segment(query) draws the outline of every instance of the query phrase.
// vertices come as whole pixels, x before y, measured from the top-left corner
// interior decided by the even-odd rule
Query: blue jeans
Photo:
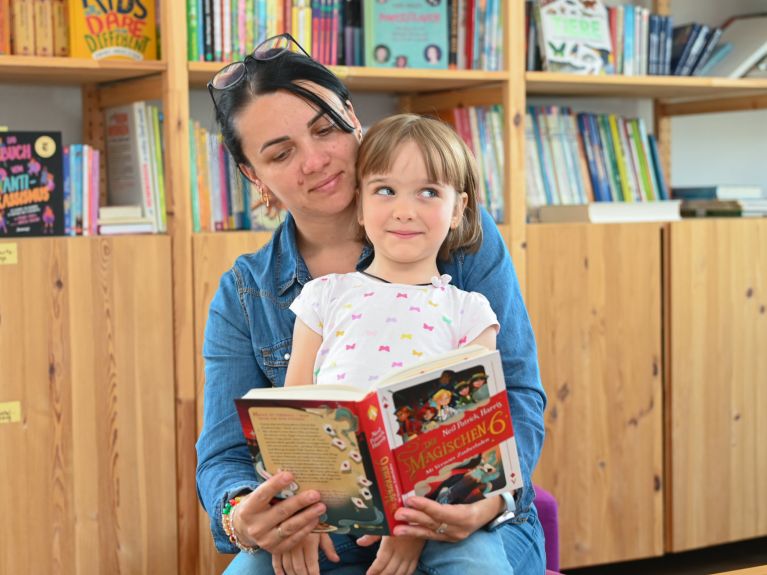
[[[545,556],[543,532],[535,511],[532,507],[527,521],[520,524],[507,524],[491,532],[480,529],[465,540],[455,543],[429,541],[424,547],[418,565],[417,574],[422,575],[542,575],[545,571]],[[378,549],[377,545],[366,548],[357,546],[353,536],[332,536],[337,552],[341,558],[341,563],[331,563],[320,550],[320,566],[322,574],[335,575],[364,575],[374,559]],[[273,575],[270,553],[260,552],[254,555],[239,552],[223,575]]]

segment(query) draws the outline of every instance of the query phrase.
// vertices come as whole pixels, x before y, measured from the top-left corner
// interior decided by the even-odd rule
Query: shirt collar
[[[277,252],[276,269],[277,291],[281,297],[284,293],[297,282],[302,286],[312,279],[311,275],[298,249],[296,235],[296,223],[289,211],[286,216],[281,230],[277,239]],[[356,266],[357,271],[369,266],[373,253],[372,248],[368,245],[364,245]]]

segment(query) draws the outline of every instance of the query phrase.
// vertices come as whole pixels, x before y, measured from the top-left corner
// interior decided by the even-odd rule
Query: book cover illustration
[[[327,508],[316,531],[351,533],[388,534],[381,496],[375,482],[367,439],[360,429],[360,423],[353,410],[338,402],[316,402],[310,406],[304,401],[295,404],[237,406],[248,445],[254,457],[255,472],[265,479],[271,476],[271,471],[290,470],[296,481],[280,497],[288,497],[301,490],[314,489],[320,491]]]
[[[541,31],[540,38],[542,56],[546,70],[583,74],[594,74],[613,73],[613,67],[610,61],[612,50],[608,12],[601,0],[537,0],[536,13]]]
[[[448,0],[365,0],[363,9],[364,21],[365,65],[373,67],[393,67],[447,69],[449,56]]]
[[[60,132],[0,132],[0,236],[27,236],[64,235],[63,167],[62,162],[63,154]]]
[[[127,0],[120,2],[102,2],[98,0],[73,0],[69,2],[70,56],[77,58],[128,60],[157,60],[157,36],[155,10],[155,2],[151,0]]]
[[[414,495],[427,497],[442,503],[469,503],[506,491],[513,491],[522,485],[508,401],[502,375],[499,380],[494,362],[465,364],[459,370],[445,369],[439,376],[399,389],[395,386],[382,392],[382,408],[389,421],[387,428],[394,431],[390,440],[394,452],[404,498]]]

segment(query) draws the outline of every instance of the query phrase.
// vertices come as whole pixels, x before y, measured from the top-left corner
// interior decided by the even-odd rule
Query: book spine
[[[34,7],[33,0],[11,0],[12,30],[11,36],[12,44],[12,54],[19,55],[29,56],[34,55],[35,48],[34,31]]]
[[[7,55],[11,54],[11,13],[10,0],[0,0],[0,55]]]
[[[191,202],[193,225],[193,232],[197,233],[201,231],[200,224],[199,187],[197,169],[197,140],[196,135],[199,128],[197,121],[190,121],[189,132],[190,168],[190,186]]]
[[[389,533],[398,522],[393,515],[403,504],[403,490],[391,444],[394,435],[393,430],[388,430],[379,392],[372,391],[359,403],[358,420],[368,443],[377,485],[382,501],[384,513]]]
[[[532,106],[528,106],[528,112],[530,116],[533,135],[535,143],[538,161],[538,168],[540,172],[544,199],[543,204],[554,204],[552,185],[550,181],[550,176],[544,156],[544,144],[540,129],[539,110]]]
[[[232,6],[230,0],[222,0],[222,6],[221,10],[222,14],[222,58],[224,62],[228,62],[232,60]]]
[[[60,57],[68,57],[70,52],[69,43],[69,30],[66,0],[53,0],[52,7],[53,48],[53,55]]]
[[[71,166],[70,168],[71,155],[69,146],[65,146],[63,149],[62,181],[63,199],[63,205],[64,235],[69,236],[71,235],[70,215],[71,209]]]
[[[198,26],[197,0],[187,0],[187,59],[190,61],[196,61],[199,59],[198,44],[199,24]]]
[[[53,17],[52,0],[34,0],[35,56],[49,57],[53,56],[54,49],[53,42]]]
[[[90,174],[91,182],[90,181],[89,221],[90,235],[97,235],[98,231],[98,213],[100,202],[100,183],[101,177],[100,162],[101,158],[99,149],[91,148],[91,170]]]

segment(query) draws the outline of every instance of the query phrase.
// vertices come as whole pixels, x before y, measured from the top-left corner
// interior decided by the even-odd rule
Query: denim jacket
[[[255,489],[258,483],[233,401],[254,387],[283,386],[290,354],[295,316],[288,308],[311,277],[297,247],[295,222],[289,214],[269,243],[256,253],[240,256],[222,279],[210,307],[204,338],[205,382],[203,427],[197,443],[197,489],[199,498],[210,517],[212,533],[219,552],[235,553],[237,549],[229,541],[221,526],[221,512],[225,501],[240,492]],[[540,455],[544,434],[543,413],[546,401],[540,378],[535,340],[511,259],[494,222],[486,211],[482,210],[483,241],[480,250],[473,254],[455,253],[449,262],[438,262],[439,271],[452,276],[454,285],[464,290],[480,292],[487,297],[501,325],[496,344],[501,353],[524,483],[515,521],[524,520],[534,497],[530,477]],[[372,258],[372,249],[364,248],[356,269],[366,269]]]

